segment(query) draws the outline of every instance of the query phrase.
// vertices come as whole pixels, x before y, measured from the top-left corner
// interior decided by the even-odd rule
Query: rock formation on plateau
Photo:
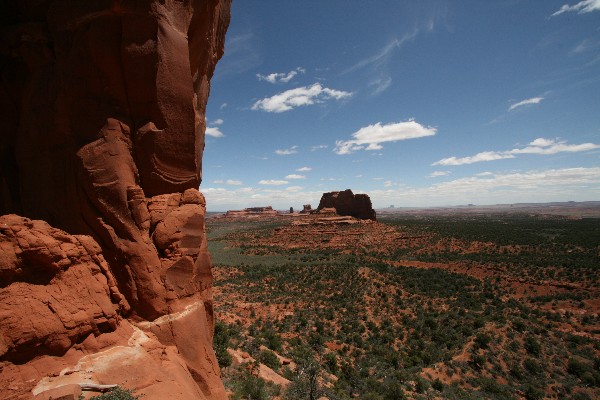
[[[206,107],[213,71],[224,50],[225,33],[229,23],[230,0],[101,0],[97,1],[51,0],[34,1],[6,0],[0,4],[0,119],[0,214],[11,214],[0,219],[0,398],[25,399],[70,383],[117,384],[145,391],[146,399],[173,398],[220,399],[226,396],[212,347],[212,276],[204,228],[205,201],[198,189],[201,179]]]
[[[350,216],[361,219],[376,220],[376,214],[373,208],[369,196],[365,194],[355,194],[349,189],[342,191],[337,191],[325,193],[322,196],[318,207],[317,212],[325,208],[335,208],[337,214],[344,216]]]
[[[230,210],[226,212],[225,216],[229,217],[242,216],[259,216],[276,215],[280,214],[270,206],[265,206],[263,207],[254,207],[246,208],[242,210]]]

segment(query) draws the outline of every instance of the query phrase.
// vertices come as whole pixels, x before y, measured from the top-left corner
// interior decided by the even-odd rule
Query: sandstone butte
[[[76,398],[83,388],[114,384],[133,389],[145,399],[226,399],[219,368],[212,347],[213,324],[212,275],[205,233],[205,199],[198,190],[201,180],[205,125],[205,110],[214,69],[224,50],[225,34],[230,20],[230,0],[43,0],[39,1],[3,0],[0,5],[1,76],[0,95],[0,266],[0,399]]]
[[[338,215],[345,216],[351,216],[359,219],[376,220],[376,213],[372,206],[370,198],[367,194],[355,194],[349,189],[342,191],[327,192],[322,195],[319,205],[316,211],[321,213],[321,210],[334,208]]]

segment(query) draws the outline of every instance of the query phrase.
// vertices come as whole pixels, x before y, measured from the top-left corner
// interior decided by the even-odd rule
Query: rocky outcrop
[[[306,204],[304,205],[303,206],[303,210],[299,212],[302,214],[312,213],[311,212],[313,211],[312,208],[311,204]]]
[[[361,219],[376,220],[376,214],[372,206],[369,196],[365,194],[355,194],[349,189],[342,191],[337,191],[325,193],[322,196],[317,211],[318,212],[326,208],[334,208],[337,214],[344,216],[350,216]]]
[[[0,359],[16,363],[23,363],[41,355],[62,355],[76,343],[91,334],[98,335],[116,330],[121,314],[129,310],[129,305],[116,286],[116,282],[96,242],[90,236],[72,236],[60,230],[51,227],[43,221],[35,221],[14,215],[0,216]]]
[[[20,214],[33,220],[11,216],[2,231],[4,245],[17,250],[2,252],[1,284],[4,307],[14,307],[2,315],[10,329],[0,337],[1,373],[35,358],[69,354],[85,337],[110,335],[133,321],[161,347],[173,347],[200,395],[191,398],[226,398],[212,346],[213,315],[211,290],[212,278],[204,228],[205,201],[198,189],[202,175],[201,161],[204,147],[205,111],[213,71],[224,50],[224,39],[229,20],[230,0],[113,0],[91,1],[61,0],[29,1],[7,0],[0,3],[0,119],[0,214]],[[43,329],[33,328],[25,314],[28,306],[45,322]],[[27,383],[40,378],[40,373],[29,375]],[[136,387],[136,381],[129,380],[128,387]]]

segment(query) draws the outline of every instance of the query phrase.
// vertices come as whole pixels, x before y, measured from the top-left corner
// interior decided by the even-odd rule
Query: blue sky
[[[270,205],[280,210],[309,203],[316,207],[323,192],[348,189],[370,195],[375,208],[531,202],[600,200],[600,0],[410,1],[349,1],[345,0],[257,1],[234,0],[224,56],[217,66],[207,109],[207,134],[201,189],[207,199],[207,209],[213,211]]]

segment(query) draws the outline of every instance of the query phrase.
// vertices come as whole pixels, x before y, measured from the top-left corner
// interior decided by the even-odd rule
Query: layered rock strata
[[[3,121],[0,131],[0,214],[20,214],[3,217],[0,227],[0,294],[2,301],[0,348],[0,381],[13,384],[0,387],[0,398],[31,398],[31,389],[44,379],[58,378],[66,366],[55,357],[75,363],[78,355],[89,355],[131,342],[134,333],[140,331],[157,367],[161,366],[160,348],[166,363],[180,363],[170,378],[157,373],[157,379],[187,388],[181,398],[226,398],[212,346],[213,315],[211,290],[212,278],[204,228],[205,201],[198,189],[202,174],[206,106],[214,67],[224,51],[224,39],[229,20],[230,0],[105,0],[93,1],[57,0],[31,1],[7,0],[0,4],[0,114]],[[134,388],[149,384],[147,380],[136,382],[135,366],[114,365],[105,368],[123,368],[122,373],[103,375],[123,385]],[[42,358],[61,368],[29,368]],[[129,358],[134,364],[145,357]],[[174,382],[180,378],[191,382]]]

